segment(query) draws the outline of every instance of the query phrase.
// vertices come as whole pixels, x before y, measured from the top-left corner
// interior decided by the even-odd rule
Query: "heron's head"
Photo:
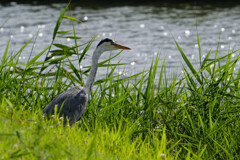
[[[106,38],[106,39],[101,40],[97,46],[97,49],[100,49],[102,52],[115,50],[120,49],[126,50],[130,50],[130,48],[120,45],[114,42],[110,39]]]

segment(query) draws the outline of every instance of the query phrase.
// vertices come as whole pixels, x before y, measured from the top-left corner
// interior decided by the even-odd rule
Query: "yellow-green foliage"
[[[155,142],[150,142],[147,140],[142,140],[141,134],[132,140],[134,124],[129,125],[123,128],[122,126],[110,128],[105,124],[97,123],[94,129],[89,130],[88,126],[77,124],[71,127],[67,126],[63,127],[60,120],[56,119],[45,121],[41,115],[41,111],[37,110],[34,112],[27,110],[20,110],[12,108],[5,102],[2,103],[0,110],[0,121],[2,122],[0,125],[0,158],[4,159],[80,159],[157,159],[167,155],[161,155],[165,152],[166,138],[164,133],[163,135],[163,139],[158,139],[153,133],[152,136]],[[121,123],[125,123],[123,119]],[[150,145],[150,143],[154,143],[154,145]]]

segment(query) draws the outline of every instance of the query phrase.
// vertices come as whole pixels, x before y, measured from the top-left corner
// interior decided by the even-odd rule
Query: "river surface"
[[[93,44],[88,53],[90,56],[98,42],[103,38],[107,37],[131,48],[132,50],[123,52],[118,58],[113,59],[112,63],[116,63],[120,60],[123,63],[128,63],[129,65],[119,68],[118,72],[128,75],[149,69],[150,65],[158,53],[160,56],[159,66],[162,66],[164,60],[169,73],[181,73],[183,61],[174,41],[178,42],[189,59],[194,63],[199,61],[195,17],[197,17],[198,29],[201,45],[202,54],[203,58],[211,48],[213,56],[219,42],[220,55],[228,54],[228,50],[240,49],[240,5],[233,5],[230,7],[215,7],[212,5],[194,5],[183,4],[176,7],[172,6],[156,6],[152,5],[142,6],[97,7],[89,8],[76,5],[71,7],[71,10],[66,13],[84,22],[85,23],[75,23],[76,33],[78,37],[85,37],[77,42],[80,44],[89,40],[91,36],[99,36]],[[20,4],[13,2],[8,5],[0,5],[0,55],[4,53],[8,40],[11,40],[11,48],[14,53],[18,50],[31,38],[37,38],[33,51],[33,55],[39,53],[51,43],[54,27],[59,16],[66,4],[32,5],[34,4]],[[23,52],[20,58],[20,61],[26,62],[32,49],[33,41]],[[68,20],[63,20],[60,30],[72,30],[72,22]],[[57,42],[68,45],[74,45],[74,40],[70,39],[58,39]],[[80,66],[82,67],[91,64],[91,59],[89,55]],[[99,77],[105,75],[105,70],[101,68],[98,72]],[[100,59],[105,59],[116,52],[110,53],[106,53]],[[232,55],[237,57],[239,52]],[[239,64],[235,68],[238,70]],[[79,51],[84,49],[80,47]]]

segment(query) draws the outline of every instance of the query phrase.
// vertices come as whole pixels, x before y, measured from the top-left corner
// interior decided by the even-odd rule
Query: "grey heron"
[[[46,106],[43,110],[43,114],[48,116],[52,116],[56,111],[59,115],[59,117],[63,117],[63,125],[66,125],[67,121],[68,118],[69,120],[69,125],[73,124],[77,121],[79,121],[85,110],[87,103],[88,100],[91,93],[92,85],[93,85],[96,74],[98,67],[98,62],[99,58],[103,52],[108,51],[116,50],[117,49],[121,49],[130,50],[130,48],[120,45],[114,42],[110,39],[106,38],[106,39],[101,40],[97,46],[92,56],[92,64],[90,73],[84,86],[83,87],[79,86],[76,86],[64,92],[59,95]],[[57,109],[57,111],[54,110]]]

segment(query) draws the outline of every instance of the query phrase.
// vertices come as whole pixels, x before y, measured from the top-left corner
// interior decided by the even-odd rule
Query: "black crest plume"
[[[114,42],[110,39],[108,38],[104,38],[106,39],[101,40],[97,46],[97,47],[101,45],[102,43],[107,42]]]

